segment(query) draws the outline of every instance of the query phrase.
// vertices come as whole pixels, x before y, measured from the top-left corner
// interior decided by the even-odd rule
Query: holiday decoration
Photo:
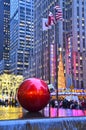
[[[62,51],[60,50],[59,60],[58,71],[58,80],[57,78],[58,82],[58,89],[66,89],[65,78],[64,73],[64,69],[62,55]],[[60,47],[60,49],[61,49],[61,48]]]
[[[19,86],[17,95],[18,99],[19,102],[22,107],[30,112],[35,112],[40,110],[44,108],[48,103],[50,99],[50,93],[48,87],[49,86],[45,83],[46,82],[40,79],[34,78],[30,78],[28,79],[27,79]]]

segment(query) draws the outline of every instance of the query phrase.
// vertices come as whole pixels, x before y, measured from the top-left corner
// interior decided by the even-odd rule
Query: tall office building
[[[56,63],[56,57],[58,61],[59,52],[59,50],[58,52],[59,46],[61,46],[63,50],[63,57],[65,72],[67,88],[71,87],[69,86],[68,85],[68,76],[71,76],[74,87],[75,88],[81,89],[86,88],[86,42],[86,25],[85,27],[86,19],[86,0],[73,0],[75,1],[67,0],[54,0],[50,1],[46,0],[45,1],[41,0],[35,0],[34,3],[34,11],[35,15],[34,28],[34,44],[35,42],[34,53],[35,60],[33,63],[36,67],[34,73],[35,71],[35,76],[43,79],[49,83],[51,83],[55,82],[56,70],[57,68],[58,70],[58,62]],[[49,11],[50,11],[54,14],[55,13],[54,8],[55,5],[59,5],[63,12],[63,22],[59,21],[53,26],[52,25],[52,29],[48,29],[48,31],[42,31],[42,18],[48,18]],[[56,52],[55,48],[57,43],[57,57],[54,56],[56,56]],[[54,76],[54,81],[53,78],[53,74]]]
[[[31,53],[33,46],[33,0],[11,0],[11,13],[10,18],[11,16],[10,29],[10,56],[11,68],[10,68],[12,73],[17,74],[24,74],[27,70],[29,64],[28,60],[29,62],[29,57]]]
[[[37,0],[37,1],[35,0],[34,3],[34,54],[35,60],[33,61],[33,65],[34,63],[36,67],[35,68],[34,72],[35,76],[44,80],[48,83],[52,83],[56,82],[57,79],[56,74],[56,45],[57,47],[57,53],[58,55],[58,50],[59,46],[63,46],[63,42],[62,37],[63,39],[62,31],[62,27],[63,25],[61,21],[59,22],[61,23],[56,23],[56,24],[52,26],[52,28],[46,31],[43,31],[42,28],[42,18],[48,18],[49,12],[50,10],[53,14],[55,13],[55,9],[54,8],[58,3],[58,1],[57,0],[47,1],[49,0],[42,1],[44,0]],[[60,1],[60,5],[62,8],[62,1]],[[58,27],[59,25],[59,29]],[[56,31],[57,30],[59,31]]]
[[[63,4],[66,9],[66,16],[65,20],[66,26],[65,25],[66,29],[66,66],[65,64],[66,68],[66,75],[67,77],[69,73],[70,74],[72,75],[72,79],[74,87],[79,89],[83,89],[84,87],[86,90],[86,68],[85,70],[86,64],[86,57],[85,59],[86,55],[86,24],[85,26],[86,20],[86,0],[77,0],[73,1],[69,0],[69,1],[67,0],[63,2],[65,4]]]
[[[0,14],[1,12],[0,19],[0,73],[6,72],[4,73],[9,73],[9,67],[10,69],[9,60],[9,52],[10,48],[9,50],[10,44],[10,0],[0,0]]]

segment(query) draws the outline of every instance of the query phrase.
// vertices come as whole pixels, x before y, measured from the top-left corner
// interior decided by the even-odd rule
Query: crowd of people
[[[12,97],[8,98],[4,98],[0,99],[0,106],[6,106],[4,107],[10,106],[11,107],[15,107],[19,106],[19,104],[16,98]]]
[[[86,109],[86,100],[85,99],[77,101],[71,100],[69,101],[66,99],[59,101],[59,103],[56,102],[56,100],[51,100],[50,102],[50,106],[53,107],[57,107],[59,104],[59,108],[72,109],[82,109],[82,110]],[[57,106],[57,104],[58,104],[58,105]]]
[[[86,101],[85,100],[79,101],[81,100],[77,101],[72,100],[68,101],[67,99],[63,99],[65,100],[61,101],[59,106],[63,108],[76,109],[86,109]]]

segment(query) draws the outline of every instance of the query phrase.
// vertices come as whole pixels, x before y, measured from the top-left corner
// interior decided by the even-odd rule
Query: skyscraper
[[[52,12],[53,15],[55,15],[55,11],[54,7],[58,4],[58,1],[54,0],[50,1],[46,0],[45,1],[41,0],[42,1],[39,0],[35,1],[34,2],[34,54],[33,54],[35,58],[35,60],[33,64],[36,64],[35,71],[35,76],[39,78],[41,78],[47,82],[49,84],[56,82],[57,79],[56,74],[57,73],[56,68],[57,68],[56,64],[57,60],[56,53],[57,50],[57,56],[58,54],[58,50],[59,46],[63,46],[63,42],[62,27],[63,25],[61,21],[59,25],[58,21],[55,25],[52,25],[52,28],[45,31],[42,30],[42,18],[48,18],[49,12]],[[60,1],[60,5],[62,8],[62,1]],[[56,47],[57,45],[57,49],[56,51]]]
[[[10,48],[9,50],[10,44],[10,0],[0,0],[0,13],[1,11],[0,20],[0,73],[6,72],[4,73],[9,73],[10,66],[9,62],[10,60],[9,56],[9,52]]]
[[[18,74],[24,74],[28,67],[29,63],[28,61],[29,61],[30,52],[32,51],[33,45],[33,0],[11,0],[11,13],[10,17],[11,15],[10,30],[10,53],[11,73]]]
[[[86,57],[86,29],[85,25],[86,21],[86,0],[77,0],[73,1],[69,0],[54,0],[50,1],[46,0],[44,1],[36,0],[38,1],[34,1],[34,10],[35,15],[34,28],[34,38],[35,44],[34,53],[35,59],[34,63],[36,64],[35,75],[37,77],[39,77],[45,80],[49,83],[52,83],[51,76],[52,76],[52,72],[51,57],[52,53],[51,49],[50,49],[52,45],[56,45],[57,44],[57,57],[54,58],[55,63],[58,59],[59,53],[58,49],[60,45],[61,46],[63,50],[63,58],[65,71],[66,81],[67,84],[67,76],[70,75],[71,75],[74,87],[75,88],[81,89],[86,88]],[[52,29],[48,29],[47,31],[42,31],[42,18],[48,18],[49,11],[51,11],[54,15],[54,8],[57,4],[58,5],[62,8],[63,16],[63,23],[59,21],[53,26],[52,25]],[[57,64],[54,69],[54,70],[56,74],[56,71],[58,64]],[[65,86],[69,88],[71,86]],[[56,50],[54,51],[55,53],[56,51]]]
[[[64,39],[66,39],[65,43],[66,47],[66,53],[67,51],[66,56],[67,56],[66,59],[66,76],[70,73],[71,73],[73,80],[72,78],[74,86],[74,87],[80,89],[86,88],[86,78],[85,73],[86,75],[86,68],[85,70],[86,64],[86,57],[85,59],[86,53],[86,29],[85,25],[86,21],[86,0],[79,0],[73,1],[69,0],[68,2],[67,0],[63,2],[65,4],[63,4],[66,10],[65,24],[64,28],[66,29],[65,35],[66,33],[66,38]]]

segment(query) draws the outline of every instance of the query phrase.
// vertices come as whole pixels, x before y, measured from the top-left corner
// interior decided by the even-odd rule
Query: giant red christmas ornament
[[[39,111],[40,110],[44,108],[48,103],[50,99],[50,93],[48,87],[48,86],[43,80],[35,78],[30,78],[26,80],[19,86],[17,95],[19,103],[20,103],[23,108],[31,112]]]

